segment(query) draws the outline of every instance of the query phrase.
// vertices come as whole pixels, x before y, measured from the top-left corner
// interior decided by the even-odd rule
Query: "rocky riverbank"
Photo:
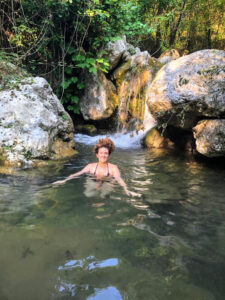
[[[145,145],[149,148],[177,148],[187,151],[194,151],[208,157],[225,157],[225,52],[217,50],[203,50],[181,57],[176,50],[167,51],[157,59],[153,57],[146,51],[142,51],[126,42],[126,38],[114,42],[110,42],[105,49],[106,57],[110,63],[109,71],[106,75],[100,70],[95,74],[87,74],[84,93],[80,100],[81,113],[86,123],[93,122],[107,122],[107,126],[117,130],[134,131],[151,129],[145,139]],[[41,161],[55,160],[68,157],[74,154],[74,128],[72,120],[44,78],[24,76],[21,72],[18,72],[18,80],[10,81],[12,85],[7,85],[7,80],[5,80],[0,92],[0,164],[5,165],[29,166],[36,165]],[[16,71],[14,65],[1,62],[0,68],[8,68],[12,73]],[[93,125],[84,127],[79,126],[75,128],[87,131],[91,128],[91,135],[97,133]]]
[[[201,50],[168,63],[160,70],[150,86],[147,100],[149,109],[158,123],[157,128],[163,136],[172,140],[179,134],[179,143],[184,136],[189,136],[186,142],[193,141],[193,147],[201,154],[208,157],[215,157],[224,156],[225,138],[224,124],[225,120],[225,52],[217,50]],[[184,148],[187,148],[184,144]]]
[[[225,137],[224,125],[225,115],[225,52],[217,50],[203,50],[181,57],[176,50],[165,51],[158,59],[151,57],[147,51],[142,52],[137,48],[132,47],[124,38],[113,43],[109,43],[106,49],[108,59],[110,63],[110,70],[107,76],[100,72],[88,79],[84,96],[80,101],[81,111],[85,119],[90,121],[108,119],[117,109],[118,113],[117,129],[134,130],[147,129],[144,120],[146,113],[151,114],[157,122],[154,131],[149,132],[145,140],[147,147],[161,148],[170,147],[177,148],[187,151],[194,151],[208,157],[224,157]],[[153,122],[147,126],[152,127]]]

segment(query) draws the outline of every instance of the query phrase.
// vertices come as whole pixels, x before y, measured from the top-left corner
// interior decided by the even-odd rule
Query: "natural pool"
[[[118,185],[111,186],[112,191],[105,195],[99,190],[92,194],[88,192],[89,178],[82,177],[53,188],[49,183],[64,178],[70,174],[79,170],[89,162],[94,162],[95,158],[91,151],[93,139],[85,139],[85,144],[78,144],[79,154],[67,163],[61,163],[40,169],[18,171],[15,176],[0,175],[0,300],[34,300],[65,299],[112,300],[116,299],[153,300],[190,300],[223,300],[225,295],[225,169],[196,161],[191,158],[178,153],[170,153],[163,151],[149,151],[140,148],[124,149],[118,148],[109,161],[118,164],[129,189],[142,194],[142,198],[131,198],[125,195]]]

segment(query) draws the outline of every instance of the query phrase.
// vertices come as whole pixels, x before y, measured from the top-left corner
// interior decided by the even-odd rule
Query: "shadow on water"
[[[168,299],[175,300],[186,299],[223,300],[225,292],[224,281],[225,226],[224,191],[225,169],[215,168],[179,154],[161,151],[148,151],[141,149],[119,149],[111,158],[111,162],[118,164],[129,189],[142,194],[142,198],[134,198],[126,196],[118,185],[109,183],[96,189],[96,183],[91,178],[81,177],[54,188],[50,183],[64,178],[80,169],[89,162],[96,161],[91,151],[92,145],[79,145],[79,155],[63,165],[41,169],[20,171],[15,176],[5,175],[0,177],[0,270],[0,299],[20,300],[29,299],[97,299],[144,299]]]

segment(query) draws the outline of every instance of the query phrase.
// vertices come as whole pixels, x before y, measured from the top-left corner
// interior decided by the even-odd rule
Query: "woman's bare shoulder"
[[[96,166],[96,163],[90,163],[86,166],[92,167]]]
[[[95,168],[97,163],[89,163],[85,168],[86,170],[91,171]]]
[[[112,174],[112,176],[120,176],[120,172],[117,165],[113,164],[110,163],[109,166],[109,168]]]
[[[112,168],[118,168],[117,165],[110,163],[108,163],[109,167]]]

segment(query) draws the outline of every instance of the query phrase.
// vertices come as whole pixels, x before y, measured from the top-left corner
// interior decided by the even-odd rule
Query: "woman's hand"
[[[128,196],[135,197],[141,197],[141,194],[139,193],[134,192],[127,190],[126,189],[126,193]]]
[[[53,185],[57,185],[60,184],[58,185],[63,184],[68,180],[60,180],[52,183]]]
[[[130,191],[127,188],[127,186],[123,179],[121,178],[120,173],[120,172],[117,166],[114,166],[114,171],[113,175],[116,181],[123,187],[124,191],[128,196],[135,197],[141,197],[142,195],[138,193]]]

